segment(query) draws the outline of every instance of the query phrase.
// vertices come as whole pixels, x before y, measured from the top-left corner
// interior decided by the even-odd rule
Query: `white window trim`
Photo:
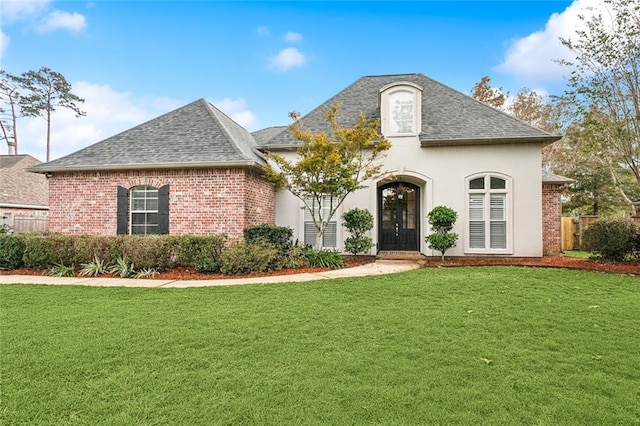
[[[133,204],[134,200],[133,194],[136,189],[143,188],[147,191],[151,190],[155,190],[156,194],[156,202],[159,202],[158,192],[158,188],[150,185],[138,185],[130,188],[129,193],[129,228],[128,230],[129,234],[133,234],[133,214],[144,214],[155,213],[157,217],[159,212],[157,205],[155,210],[134,210]],[[157,234],[155,233],[148,233],[146,232],[143,234],[135,234],[138,235],[146,235]],[[149,226],[154,226],[145,223],[144,227],[146,231]],[[155,226],[159,228],[159,223],[156,223]]]
[[[510,176],[494,172],[486,172],[472,175],[465,178],[465,215],[464,232],[465,254],[477,254],[508,255],[513,254],[513,181]],[[490,248],[490,194],[505,194],[506,198],[505,204],[506,212],[506,248],[502,249],[494,249]],[[485,248],[471,248],[469,227],[470,197],[471,194],[485,194],[484,208],[485,234]],[[495,177],[505,180],[506,184],[506,188],[493,190],[490,187],[490,177]],[[485,189],[479,190],[473,190],[469,188],[470,181],[481,177],[485,179]]]
[[[380,104],[381,126],[382,134],[386,137],[415,137],[420,133],[422,124],[421,122],[422,112],[422,107],[421,103],[422,97],[422,87],[410,82],[397,82],[385,86],[380,89]],[[399,133],[390,131],[391,127],[389,122],[393,119],[389,115],[389,100],[390,96],[398,92],[409,92],[413,97],[413,115],[412,132]]]
[[[342,206],[340,206],[334,215],[329,223],[335,223],[336,233],[335,231],[335,236],[336,246],[323,246],[322,249],[337,250],[341,250],[342,245],[341,242],[342,233],[341,231],[342,227],[338,225],[340,225],[338,221],[341,216],[342,212]],[[307,214],[311,214],[307,210],[306,205],[300,200],[300,230],[299,241],[305,244],[308,244],[305,240],[305,223],[310,222],[313,227],[313,221],[308,221],[306,219]],[[312,241],[310,245],[314,245],[316,241]],[[326,236],[326,230],[325,232],[325,238]]]

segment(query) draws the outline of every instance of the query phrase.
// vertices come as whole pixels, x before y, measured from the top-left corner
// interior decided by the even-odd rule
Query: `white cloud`
[[[229,98],[225,98],[220,100],[214,100],[210,102],[241,126],[250,131],[255,129],[256,124],[256,118],[252,111],[247,109],[246,100],[242,98],[233,99]]]
[[[70,13],[56,10],[47,15],[42,23],[37,28],[38,31],[42,32],[61,29],[76,32],[80,31],[86,27],[86,20],[84,16],[76,12]]]
[[[299,33],[290,31],[286,33],[285,37],[284,37],[286,41],[291,42],[301,42],[303,39],[302,35]]]
[[[0,59],[2,58],[4,53],[8,47],[8,46],[10,42],[10,37],[0,30]]]
[[[566,68],[557,64],[554,60],[571,59],[571,52],[561,44],[559,38],[570,38],[575,37],[576,29],[583,27],[578,16],[596,13],[598,9],[602,7],[600,0],[574,0],[574,2],[561,13],[554,13],[547,22],[544,29],[533,33],[525,37],[513,41],[507,50],[506,55],[502,63],[494,69],[498,72],[516,76],[527,81],[538,82],[558,79],[567,74]],[[593,7],[593,11],[586,9]]]
[[[107,85],[98,85],[85,82],[77,82],[72,85],[75,94],[85,99],[85,103],[80,105],[86,116],[77,118],[72,111],[62,108],[57,108],[52,117],[51,148],[51,159],[56,159],[133,127],[157,116],[183,105],[183,101],[162,97],[138,98],[127,92],[118,92]],[[20,154],[30,154],[42,161],[46,160],[46,121],[41,118],[21,118],[18,122],[18,150]]]
[[[261,26],[257,28],[256,31],[259,36],[266,36],[270,35],[270,31],[268,27],[264,26]]]
[[[278,71],[286,71],[292,68],[297,67],[302,67],[306,63],[307,59],[297,48],[290,47],[282,50],[270,60],[270,67]]]
[[[16,21],[28,19],[31,17],[39,15],[46,10],[51,0],[9,0],[0,2],[0,13],[4,22],[8,23]]]

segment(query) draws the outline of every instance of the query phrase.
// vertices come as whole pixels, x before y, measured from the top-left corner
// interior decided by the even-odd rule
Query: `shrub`
[[[458,234],[450,232],[457,219],[457,213],[452,209],[446,206],[436,206],[426,215],[434,233],[428,235],[425,239],[431,249],[441,251],[441,261],[444,262],[445,252],[456,245],[458,237]]]
[[[167,236],[153,235],[128,235],[122,237],[122,255],[134,262],[136,266],[143,269],[148,268],[154,268],[158,270],[166,270],[171,268],[174,264],[175,258],[172,243],[173,239]]]
[[[585,250],[594,252],[600,254],[603,258],[611,260],[620,261],[632,255],[637,242],[638,229],[634,223],[627,219],[614,218],[610,219],[601,219],[588,226],[582,233],[582,243]]]
[[[74,262],[78,264],[87,264],[93,262],[96,257],[105,260],[106,263],[112,263],[118,257],[122,255],[123,245],[122,243],[123,239],[121,236],[106,236],[84,235],[73,235],[73,244]]]
[[[287,249],[291,247],[291,243],[293,232],[291,228],[265,224],[259,224],[261,225],[250,226],[243,229],[244,240],[250,243],[260,239],[264,240],[282,249]]]
[[[80,271],[80,276],[98,276],[103,274],[107,272],[108,266],[106,262],[102,260],[96,255],[94,255],[94,259],[90,262],[81,264],[82,268]]]
[[[344,260],[341,254],[334,250],[325,250],[327,249],[319,250],[309,248],[307,251],[307,259],[310,266],[314,267],[335,268],[340,267],[344,265]]]
[[[2,234],[0,237],[0,269],[16,269],[23,266],[23,256],[25,244],[23,234]]]
[[[70,236],[57,234],[26,234],[25,239],[25,246],[23,256],[24,266],[28,268],[46,270],[57,264],[71,265],[76,263],[73,247],[74,236]]]
[[[355,256],[359,253],[368,251],[374,244],[372,239],[364,234],[373,228],[373,216],[368,210],[364,209],[355,208],[343,214],[343,226],[345,226],[351,235],[345,239],[345,250]]]
[[[222,273],[231,275],[273,271],[282,268],[280,255],[281,251],[277,246],[263,239],[258,239],[251,242],[245,241],[234,241],[227,250],[223,252],[220,258],[221,263],[220,270]]]
[[[66,277],[73,277],[75,273],[75,265],[67,266],[63,264],[57,263],[47,271],[49,276]]]
[[[226,240],[226,236],[222,235],[213,235],[209,236],[186,236],[176,237],[178,249],[178,257],[176,261],[177,265],[193,267],[200,272],[218,272],[220,267],[220,257],[223,251]]]
[[[113,265],[109,268],[109,272],[116,274],[122,278],[129,278],[134,276],[136,272],[135,269],[134,264],[125,257],[118,257]]]

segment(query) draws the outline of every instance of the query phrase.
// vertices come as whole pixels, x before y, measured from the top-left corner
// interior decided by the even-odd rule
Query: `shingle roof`
[[[208,167],[225,166],[260,166],[265,163],[262,155],[256,150],[253,138],[248,132],[204,99],[201,99],[66,156],[31,169],[40,172],[74,170],[91,170],[159,168]]]
[[[44,175],[27,172],[27,168],[40,164],[40,161],[29,155],[0,155],[0,205],[9,205],[32,206],[44,207],[48,206],[48,180]]]
[[[572,183],[576,180],[558,175],[552,173],[543,169],[542,172],[542,182],[549,184],[567,184]]]
[[[280,133],[288,129],[288,126],[273,126],[275,127],[270,127],[256,131],[252,132],[252,136],[253,136],[256,143],[259,146],[267,142]]]
[[[369,120],[380,118],[380,88],[396,82],[409,82],[422,87],[422,126],[420,136],[421,146],[451,145],[449,144],[535,142],[550,143],[560,138],[529,125],[505,113],[477,101],[470,97],[420,74],[401,74],[397,75],[369,76],[361,78],[306,115],[301,118],[305,129],[314,132],[331,130],[324,118],[326,111],[337,102],[339,106],[338,121],[345,126],[352,126],[361,110]],[[261,149],[275,149],[295,146],[299,144],[289,133],[282,131],[269,140],[259,144]]]

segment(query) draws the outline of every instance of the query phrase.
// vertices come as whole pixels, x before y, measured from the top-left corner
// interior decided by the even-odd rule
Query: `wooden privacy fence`
[[[48,229],[48,218],[44,217],[24,216],[15,216],[13,219],[13,232],[16,233],[39,232],[46,232]]]
[[[567,217],[562,217],[561,237],[562,243],[562,250],[581,250],[581,234],[584,229],[591,224],[599,219],[599,216],[587,215],[589,216]],[[634,216],[630,218],[635,224],[640,226],[640,216]]]

